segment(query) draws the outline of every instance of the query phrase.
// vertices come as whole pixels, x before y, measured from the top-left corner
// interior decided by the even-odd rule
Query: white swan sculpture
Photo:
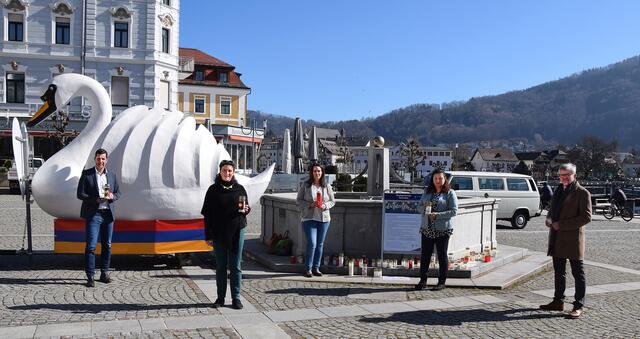
[[[93,156],[96,149],[103,148],[109,152],[109,162],[107,168],[116,172],[123,197],[116,202],[116,218],[122,220],[176,220],[199,219],[204,195],[216,176],[219,162],[231,157],[221,144],[217,144],[212,134],[202,126],[196,128],[194,117],[185,117],[182,112],[139,106],[130,107],[112,121],[111,101],[104,87],[94,79],[78,74],[65,74],[55,77],[42,98],[44,104],[27,125],[31,127],[68,103],[71,98],[81,96],[88,100],[92,108],[92,114],[84,130],[68,145],[48,159],[37,172],[32,181],[33,195],[39,206],[47,213],[59,218],[78,219],[81,203],[76,197],[77,184],[83,169],[94,166]],[[267,187],[273,173],[273,165],[254,178],[236,174],[237,179],[247,190],[249,204],[256,203]]]

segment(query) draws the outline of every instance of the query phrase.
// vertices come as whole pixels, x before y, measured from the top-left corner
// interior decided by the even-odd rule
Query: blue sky
[[[537,0],[533,1],[455,1],[399,0],[395,1],[361,0],[270,0],[237,0],[228,2],[195,0],[181,0],[180,45],[199,49],[234,65],[252,91],[248,99],[248,108],[269,113],[322,121],[354,119],[381,115],[393,109],[416,103],[440,103],[521,89],[566,76],[585,69],[603,66],[640,54],[640,1]]]

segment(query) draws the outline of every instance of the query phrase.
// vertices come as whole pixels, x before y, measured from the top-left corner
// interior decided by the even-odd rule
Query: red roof
[[[235,67],[197,49],[193,48],[179,48],[179,56],[182,57],[193,58],[195,66],[193,74],[180,81],[181,84],[188,84],[209,86],[242,88],[249,89],[242,81],[240,78],[241,74],[234,71]],[[202,70],[205,74],[204,80],[195,80],[195,70]],[[222,72],[228,74],[226,83],[218,80],[220,70],[215,69],[222,69]]]
[[[220,60],[197,49],[193,48],[184,48],[180,47],[179,50],[179,57],[194,57],[195,64],[222,67],[234,69],[235,67]]]

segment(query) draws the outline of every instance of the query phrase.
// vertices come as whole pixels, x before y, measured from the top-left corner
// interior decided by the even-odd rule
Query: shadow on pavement
[[[21,279],[19,278],[0,278],[0,285],[83,285],[86,283],[86,279],[60,278],[40,278],[42,279],[34,278]]]
[[[157,305],[141,304],[119,304],[110,303],[81,304],[41,304],[12,306],[8,306],[7,309],[14,310],[22,310],[26,311],[31,310],[41,310],[45,309],[63,311],[75,313],[91,313],[95,314],[103,312],[126,311],[147,311],[156,310],[179,309],[206,308],[213,308],[213,303],[187,304],[161,304]]]
[[[84,254],[34,254],[30,255],[22,254],[18,255],[0,255],[0,271],[48,270],[84,270]],[[168,255],[158,255],[154,256],[144,255],[112,255],[110,268],[118,270],[163,270],[177,268],[176,258]],[[99,253],[96,257],[96,264],[98,267],[101,259]]]
[[[458,326],[464,323],[483,322],[496,322],[526,320],[557,318],[565,318],[567,314],[560,312],[551,313],[533,308],[526,308],[524,309],[518,309],[499,311],[494,311],[482,309],[457,310],[453,311],[439,311],[431,310],[395,313],[389,316],[362,318],[358,321],[366,323],[376,323],[397,322],[418,325]]]
[[[346,287],[342,288],[294,288],[265,291],[268,294],[296,294],[302,296],[345,296],[351,294],[361,294],[385,292],[407,292],[408,288],[364,288],[358,287],[354,288],[350,287]]]

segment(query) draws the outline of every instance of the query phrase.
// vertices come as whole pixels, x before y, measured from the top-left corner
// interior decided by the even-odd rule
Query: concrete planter
[[[348,257],[358,257],[365,255],[370,258],[379,258],[382,244],[382,200],[366,200],[351,198],[340,198],[344,195],[339,195],[335,206],[331,210],[331,221],[324,248],[325,256],[343,252]],[[498,207],[498,200],[479,198],[460,198],[458,214],[454,219],[454,232],[449,244],[449,252],[453,252],[455,259],[463,256],[467,246],[472,251],[480,252],[486,245],[497,245],[496,238],[496,211]],[[289,236],[293,241],[293,253],[299,255],[304,253],[306,245],[306,240],[302,229],[299,211],[295,200],[296,193],[282,193],[280,194],[265,194],[261,199],[262,208],[261,241],[266,245],[273,233],[283,233],[289,230]]]

